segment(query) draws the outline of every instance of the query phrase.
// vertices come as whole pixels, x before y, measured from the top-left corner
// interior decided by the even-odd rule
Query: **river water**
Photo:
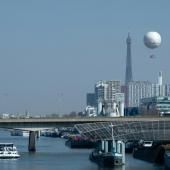
[[[13,160],[1,160],[0,158],[0,170],[110,170],[112,169],[98,167],[95,163],[91,162],[88,158],[91,151],[90,149],[71,149],[65,146],[65,140],[63,139],[57,138],[53,138],[41,137],[37,140],[36,144],[37,152],[35,153],[30,153],[27,151],[28,143],[28,138],[24,137],[20,137],[10,136],[10,133],[6,131],[0,131],[0,143],[6,142],[10,142],[15,144],[21,156],[19,159]],[[161,166],[158,166],[153,164],[138,160],[133,158],[131,154],[126,154],[126,163],[124,166],[115,168],[113,169],[118,170],[161,170],[165,169]]]

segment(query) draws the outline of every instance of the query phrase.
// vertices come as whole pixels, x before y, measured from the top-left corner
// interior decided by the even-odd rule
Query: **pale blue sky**
[[[68,113],[72,111],[81,111],[85,106],[85,100],[86,92],[93,92],[94,88],[94,83],[99,80],[119,80],[124,81],[125,69],[126,45],[125,41],[129,31],[131,35],[132,42],[133,76],[135,80],[149,80],[153,82],[157,80],[158,71],[162,69],[164,76],[164,81],[170,84],[170,54],[170,24],[169,20],[170,12],[170,0],[143,0],[139,1],[135,0],[31,0],[4,0],[0,2],[0,113],[4,112],[15,113],[24,113],[26,109],[33,114],[40,114],[60,112],[64,113]],[[147,49],[143,44],[143,35],[148,31],[158,31],[162,36],[163,43],[160,48],[153,50]],[[153,60],[149,58],[149,54],[156,54],[157,58]]]

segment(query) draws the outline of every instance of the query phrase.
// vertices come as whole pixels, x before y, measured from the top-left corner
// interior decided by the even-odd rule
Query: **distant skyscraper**
[[[127,86],[127,107],[130,108],[135,107],[139,107],[140,103],[140,101],[143,97],[144,98],[152,97],[153,95],[152,93],[153,83],[146,81],[132,81],[134,82],[129,82]]]
[[[127,46],[127,50],[126,65],[126,71],[125,75],[126,73],[125,78],[125,85],[128,85],[129,82],[133,81],[132,72],[132,66],[131,51],[131,38],[129,33],[128,36],[126,40]]]
[[[89,106],[93,106],[94,108],[95,104],[95,93],[87,93],[86,96],[86,105]]]

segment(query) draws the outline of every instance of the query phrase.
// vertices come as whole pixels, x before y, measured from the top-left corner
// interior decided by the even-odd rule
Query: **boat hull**
[[[103,167],[112,167],[122,165],[122,158],[114,155],[114,154],[107,152],[109,153],[101,153],[93,151],[90,155],[89,158],[90,160],[96,163],[100,166]]]
[[[15,159],[20,158],[19,154],[18,156],[0,156],[0,159]]]

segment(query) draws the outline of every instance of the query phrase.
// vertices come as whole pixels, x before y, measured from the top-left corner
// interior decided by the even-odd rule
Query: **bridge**
[[[75,125],[76,124],[86,123],[103,122],[109,122],[113,120],[113,118],[110,118],[103,117],[99,118],[28,118],[20,119],[22,118],[14,119],[0,119],[0,128],[10,128],[8,129],[15,128],[38,128],[42,129],[54,127],[70,127]]]
[[[148,140],[153,140],[170,141],[170,117],[119,117],[115,118],[101,117],[97,117],[93,118],[40,118],[18,119],[0,119],[0,128],[13,129],[19,129],[26,130],[30,131],[29,140],[29,145],[28,147],[29,151],[35,151],[35,141],[36,131],[43,129],[58,127],[68,127],[75,126],[79,133],[90,138],[97,140],[109,140],[113,138],[113,136],[115,140],[123,141],[125,142],[129,140],[141,140],[139,139]]]
[[[111,118],[99,118],[95,119],[87,118],[23,118],[25,119],[18,118],[16,119],[0,119],[0,128],[9,129],[17,129],[22,130],[29,131],[29,135],[28,150],[33,152],[36,151],[36,136],[39,131],[45,129],[61,127],[72,127],[76,124],[84,123],[103,122],[103,121],[108,122],[106,121],[111,121]]]
[[[77,124],[91,123],[104,122],[113,122],[113,124],[117,124],[125,122],[144,122],[159,121],[161,122],[170,121],[170,117],[137,117],[137,116],[135,117],[98,117],[88,118],[84,117],[72,118],[26,118],[0,119],[0,128],[10,128],[8,129],[15,128],[38,128],[42,129],[54,127],[68,127],[73,126]]]

